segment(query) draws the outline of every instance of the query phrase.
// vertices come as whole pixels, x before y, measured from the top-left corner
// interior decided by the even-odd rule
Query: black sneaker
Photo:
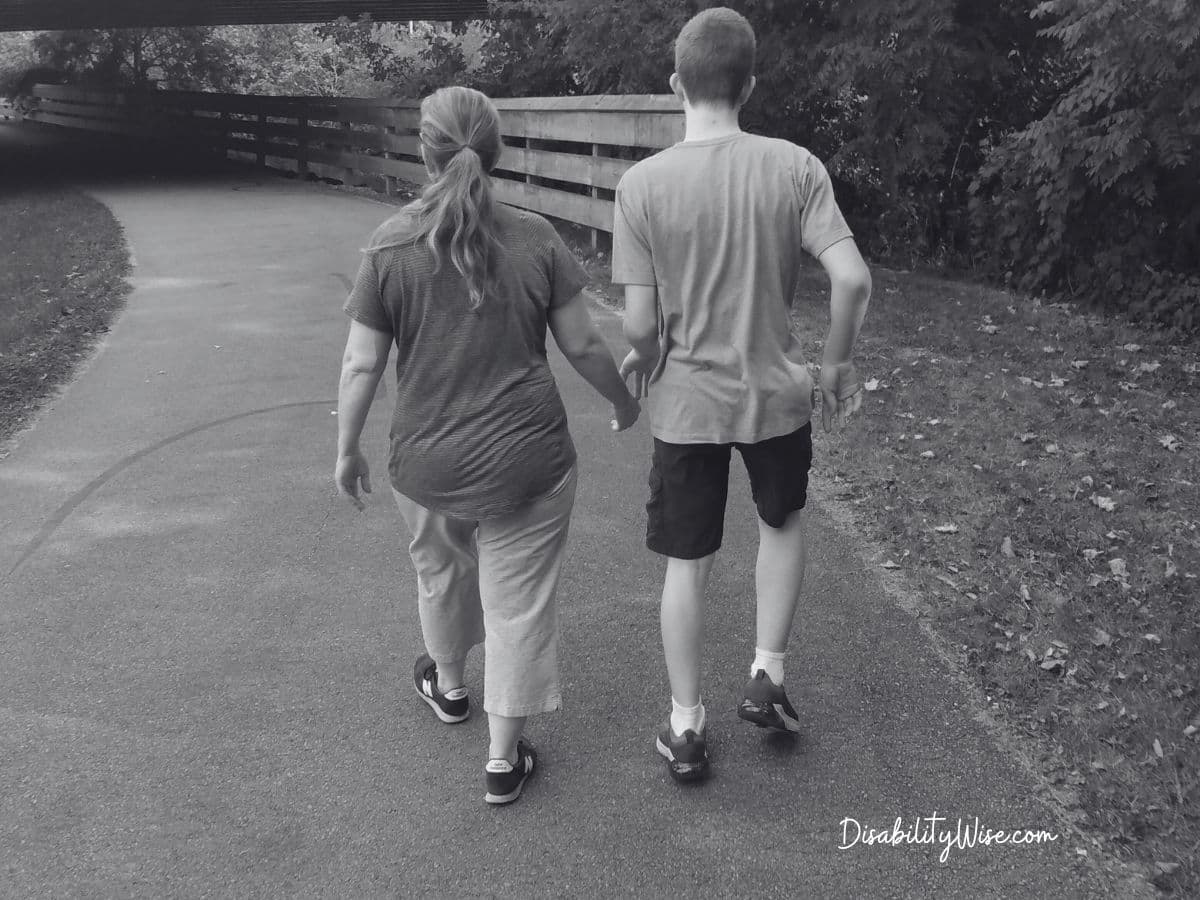
[[[782,732],[797,733],[801,730],[798,715],[790,703],[782,686],[774,683],[761,668],[752,677],[745,688],[744,697],[738,708],[738,716],[762,728],[768,728]]]
[[[682,736],[672,733],[669,718],[661,728],[656,739],[656,748],[659,754],[666,759],[670,774],[677,782],[691,782],[703,780],[709,773],[709,760],[706,742],[706,727],[702,727],[699,734],[690,729],[685,730]]]
[[[518,799],[528,778],[533,774],[537,760],[536,750],[525,739],[519,739],[517,746],[517,760],[515,764],[510,763],[505,759],[492,759],[485,765],[485,781],[487,789],[485,800],[488,804],[501,805],[510,803]]]
[[[414,686],[418,695],[427,703],[442,722],[452,724],[463,722],[469,717],[469,701],[465,687],[455,688],[443,694],[437,686],[437,665],[428,654],[422,654],[417,660],[414,667]]]

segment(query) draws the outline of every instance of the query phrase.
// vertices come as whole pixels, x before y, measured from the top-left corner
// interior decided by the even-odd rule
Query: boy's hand
[[[640,402],[633,396],[629,395],[626,401],[614,407],[614,417],[611,423],[612,430],[618,432],[626,430],[634,424],[640,416],[641,408]]]
[[[349,454],[338,456],[335,471],[335,481],[339,494],[345,497],[360,511],[365,510],[365,505],[359,497],[358,491],[360,479],[363,492],[367,494],[371,493],[369,466],[365,457],[359,450]]]
[[[658,361],[657,357],[651,358],[642,355],[636,349],[632,349],[625,358],[620,367],[619,371],[622,379],[627,381],[631,375],[635,378],[630,389],[633,396],[637,401],[648,396],[648,381]]]
[[[863,386],[852,362],[847,362],[834,365],[823,365],[820,370],[819,379],[822,398],[822,422],[824,431],[829,432],[835,423],[843,427],[852,415],[861,407],[863,396]]]

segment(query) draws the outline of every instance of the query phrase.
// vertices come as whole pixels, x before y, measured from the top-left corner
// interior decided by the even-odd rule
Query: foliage
[[[0,96],[8,97],[16,94],[26,73],[37,66],[37,56],[31,44],[30,35],[23,33],[0,33]]]
[[[989,235],[1012,281],[1025,289],[1082,293],[1102,303],[1186,329],[1200,327],[1200,6],[1183,0],[1049,0],[1036,9],[1048,36],[1059,42],[1071,67],[1070,76],[1048,114],[1003,140],[991,153],[979,176],[973,209],[980,233]]]
[[[142,87],[155,83],[165,88],[184,89],[219,89],[229,86],[229,74],[235,67],[234,48],[216,34],[214,28],[196,27],[192,28],[162,28],[81,30],[39,33],[32,38],[31,46],[42,64],[67,74],[75,82],[127,87]]]
[[[304,25],[228,26],[217,29],[217,38],[232,47],[235,61],[225,76],[230,89],[240,92],[273,95],[353,96],[375,96],[388,93],[389,87],[376,67],[376,59],[367,49],[341,40],[338,34]]]

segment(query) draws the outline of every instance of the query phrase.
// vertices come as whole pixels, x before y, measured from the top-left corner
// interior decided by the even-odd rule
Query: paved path
[[[838,849],[846,816],[875,828],[934,814],[1000,828],[1061,830],[1012,759],[997,749],[909,616],[897,610],[821,513],[814,515],[811,571],[788,678],[807,730],[798,742],[767,738],[737,720],[733,709],[752,651],[753,516],[742,475],[735,476],[726,542],[713,579],[706,682],[716,778],[702,788],[681,789],[669,781],[651,740],[668,702],[658,643],[656,595],[662,566],[641,545],[648,430],[612,436],[603,404],[555,360],[582,459],[582,481],[562,595],[565,710],[530,723],[545,764],[518,805],[493,810],[482,803],[483,716],[455,728],[438,725],[408,687],[411,662],[420,647],[412,576],[386,492],[359,515],[332,494],[333,401],[346,325],[339,308],[362,241],[388,208],[279,179],[220,176],[203,179],[121,178],[93,186],[123,223],[136,264],[132,299],[99,354],[0,465],[0,897],[480,896],[965,897],[1112,896],[1115,888],[1079,857],[1071,834],[1043,847],[968,848],[939,863],[940,845]],[[369,454],[382,474],[389,389],[371,414]],[[615,348],[617,320],[597,311]],[[482,671],[473,661],[468,678],[478,697]]]

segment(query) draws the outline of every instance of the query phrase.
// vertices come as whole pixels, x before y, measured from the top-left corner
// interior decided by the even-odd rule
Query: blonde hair
[[[415,226],[401,238],[383,241],[368,248],[368,252],[424,240],[434,257],[437,269],[441,268],[446,252],[468,286],[471,309],[480,307],[493,285],[496,266],[503,252],[496,229],[490,175],[503,152],[498,111],[485,94],[467,87],[444,87],[425,98],[421,104],[420,135],[423,157],[432,178],[414,207]]]

